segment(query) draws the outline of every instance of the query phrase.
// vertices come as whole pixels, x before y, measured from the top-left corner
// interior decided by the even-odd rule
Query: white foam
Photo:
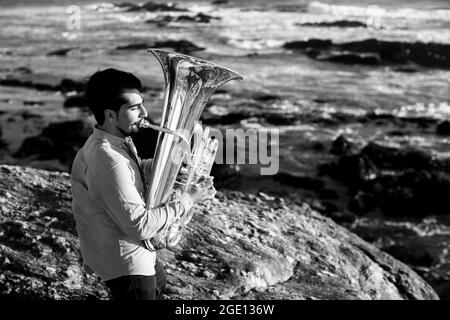
[[[403,106],[393,111],[393,114],[399,117],[414,117],[418,116],[425,117],[441,119],[443,118],[446,119],[450,118],[450,104],[446,102],[440,103],[430,103],[426,104],[422,103],[418,103],[410,105]]]
[[[98,3],[100,4],[96,4],[88,5],[86,7],[87,9],[96,11],[100,12],[104,12],[121,11],[125,10],[124,8],[120,8],[115,5],[116,4],[110,3]]]
[[[445,9],[431,10],[419,10],[411,8],[388,9],[373,5],[365,7],[361,6],[341,5],[335,5],[323,3],[318,1],[315,1],[309,4],[310,8],[340,16],[376,16],[390,18],[420,19],[427,20],[437,20],[450,21],[450,10]]]

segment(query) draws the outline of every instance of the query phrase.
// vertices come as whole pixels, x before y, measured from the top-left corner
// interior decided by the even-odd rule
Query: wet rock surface
[[[10,75],[3,77],[0,81],[0,86],[13,87],[18,87],[34,89],[38,91],[59,91],[65,93],[73,91],[84,92],[85,86],[85,82],[66,78],[64,78],[58,83],[47,83],[36,81],[35,78],[39,78],[39,75],[33,75],[31,71],[21,74]]]
[[[200,205],[195,211],[194,217],[186,229],[181,243],[175,249],[159,251],[159,256],[166,267],[168,284],[163,299],[397,299],[437,299],[437,294],[418,275],[406,266],[328,219],[311,210],[307,205],[264,194],[245,194],[233,191],[220,191],[214,201]],[[86,275],[81,269],[78,242],[71,210],[70,178],[68,174],[4,165],[0,165],[0,257],[1,261],[0,294],[3,298],[30,299],[105,299],[109,294],[98,278]]]
[[[50,159],[57,159],[69,168],[78,151],[92,132],[92,128],[91,124],[84,120],[74,120],[72,121],[68,121],[49,124],[39,135],[25,139],[21,147],[14,155],[16,158],[24,158],[31,157],[43,160]]]
[[[146,50],[150,48],[168,48],[180,53],[189,54],[195,51],[205,50],[203,48],[198,46],[191,42],[187,40],[168,40],[164,41],[159,41],[152,43],[147,43],[143,42],[135,43],[130,44],[116,47],[116,50]]]
[[[442,68],[450,68],[450,61],[449,57],[450,49],[450,45],[445,44],[414,42],[415,43],[403,42],[385,41],[374,39],[369,39],[339,44],[332,43],[330,40],[311,39],[306,41],[296,41],[285,43],[284,48],[292,50],[298,50],[302,51],[309,56],[321,60],[326,60],[340,63],[378,65],[381,64],[408,64],[412,62],[422,66]]]
[[[159,26],[163,26],[168,24],[172,22],[191,23],[209,23],[213,20],[220,20],[220,18],[219,17],[215,17],[199,12],[198,14],[194,15],[181,15],[177,16],[165,15],[158,16],[155,18],[147,20],[146,23],[155,23]]]
[[[448,300],[450,297],[449,285],[450,281],[450,274],[448,271],[449,262],[450,258],[448,250],[448,238],[450,234],[450,220],[445,216],[436,216],[434,217],[427,217],[416,220],[393,220],[377,219],[359,218],[347,225],[351,230],[359,235],[368,242],[373,243],[379,248],[387,252],[396,258],[408,264],[430,284],[431,284],[441,298]]]
[[[178,12],[189,11],[186,9],[178,7],[176,3],[161,3],[148,1],[144,3],[138,4],[127,2],[123,2],[115,4],[116,7],[123,9],[130,12],[144,11],[145,12],[157,12],[161,11],[174,12]]]
[[[1,270],[0,281],[0,298],[6,299],[107,299],[108,293],[96,277],[89,276],[82,271],[80,265],[79,244],[76,238],[76,232],[73,218],[70,212],[70,191],[69,184],[70,178],[68,174],[6,166],[1,165],[0,170],[1,181],[0,186],[0,265]]]
[[[322,27],[339,27],[343,28],[358,27],[362,27],[366,28],[368,24],[360,21],[352,20],[337,20],[339,21],[321,22],[317,22],[299,23],[295,25],[301,26]]]
[[[448,202],[450,195],[450,159],[436,156],[419,148],[403,147],[393,144],[384,144],[380,142],[370,142],[360,150],[339,156],[336,162],[321,167],[322,173],[332,176],[348,186],[351,199],[349,203],[349,208],[359,214],[366,214],[378,210],[387,216],[398,217],[420,217],[439,214],[445,215],[450,212],[450,206]],[[344,138],[340,137],[334,141],[332,151],[338,149]]]
[[[436,129],[436,133],[441,135],[450,136],[450,121],[446,120],[444,120],[438,124]]]

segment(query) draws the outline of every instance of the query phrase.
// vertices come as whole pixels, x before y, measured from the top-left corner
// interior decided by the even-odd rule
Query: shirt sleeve
[[[147,209],[144,201],[135,184],[135,175],[134,171],[126,161],[120,161],[111,166],[105,166],[99,170],[93,178],[93,194],[103,206],[108,214],[121,231],[137,241],[153,238],[157,232],[162,229],[168,224],[172,223],[176,218],[192,207],[192,200],[189,195],[183,195],[180,200],[169,203],[165,206],[151,209]]]

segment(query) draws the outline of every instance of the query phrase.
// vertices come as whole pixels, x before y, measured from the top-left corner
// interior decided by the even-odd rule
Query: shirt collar
[[[95,126],[93,130],[93,135],[97,138],[104,140],[106,140],[110,143],[117,146],[121,146],[126,142],[126,138],[119,137],[102,130],[97,128],[97,126]]]

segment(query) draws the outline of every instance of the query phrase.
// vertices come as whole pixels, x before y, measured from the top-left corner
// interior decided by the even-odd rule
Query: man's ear
[[[116,112],[113,110],[109,109],[105,109],[104,111],[105,121],[106,119],[117,120],[117,112]]]

